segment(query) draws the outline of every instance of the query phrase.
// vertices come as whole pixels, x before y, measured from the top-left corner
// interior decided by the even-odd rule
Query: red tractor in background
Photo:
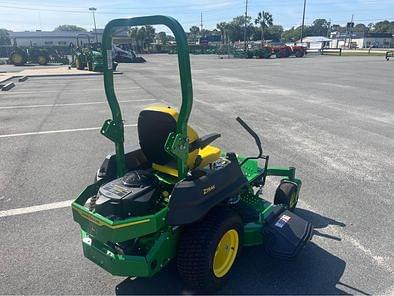
[[[278,58],[282,58],[292,56],[292,55],[296,57],[303,57],[306,53],[306,47],[297,45],[292,46],[288,46],[284,44],[282,45],[278,45],[272,46],[272,54],[273,54]]]

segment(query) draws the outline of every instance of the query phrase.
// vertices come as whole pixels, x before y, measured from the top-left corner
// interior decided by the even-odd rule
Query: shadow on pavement
[[[327,252],[312,242],[311,242],[294,261],[282,261],[274,259],[265,254],[262,247],[258,247],[244,248],[241,255],[238,260],[226,285],[219,293],[222,294],[344,294],[346,293],[336,287],[344,271],[346,264],[343,260]],[[177,273],[175,265],[172,263],[153,278],[148,278],[126,279],[117,285],[115,293],[119,295],[142,294],[191,294],[192,292],[186,289],[183,285]]]
[[[326,251],[311,241],[294,261],[281,261],[270,257],[266,254],[261,246],[244,248],[225,287],[218,293],[223,294],[346,294],[344,290],[339,289],[341,277],[345,269],[346,263],[342,260]],[[154,277],[146,279],[140,278],[132,280],[128,278],[118,284],[115,291],[117,295],[132,294],[192,294],[183,285],[177,273],[175,263],[171,264]],[[303,218],[311,222],[318,229],[324,228],[330,225],[346,226],[345,224],[309,211],[297,208],[296,213]],[[355,292],[357,289],[352,288]]]
[[[317,213],[302,209],[297,208],[294,212],[302,218],[312,223],[314,227],[314,235],[338,241],[342,241],[340,237],[335,236],[320,232],[318,229],[323,229],[331,225],[342,227],[344,227],[347,225],[345,223],[334,220],[334,219],[323,216]]]

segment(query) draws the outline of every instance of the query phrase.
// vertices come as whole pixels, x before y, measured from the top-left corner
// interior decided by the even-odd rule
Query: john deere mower
[[[312,225],[293,213],[298,200],[301,182],[295,175],[295,167],[269,167],[269,156],[264,154],[259,136],[240,118],[236,119],[254,139],[259,151],[258,156],[244,156],[231,152],[225,152],[212,144],[221,134],[215,133],[200,137],[188,123],[193,101],[191,72],[186,35],[180,24],[174,18],[163,16],[148,16],[127,19],[114,19],[107,24],[103,34],[104,86],[112,117],[104,122],[100,133],[115,143],[115,153],[107,156],[96,173],[95,182],[87,187],[72,204],[73,219],[80,224],[83,250],[86,257],[113,275],[140,277],[152,277],[171,261],[175,260],[180,275],[187,285],[199,292],[212,292],[220,288],[228,278],[242,247],[262,245],[268,253],[279,258],[290,259],[297,255],[312,236]],[[124,148],[124,127],[121,111],[114,91],[112,55],[112,35],[118,27],[140,26],[144,25],[165,25],[171,29],[176,39],[180,77],[182,104],[179,111],[167,106],[150,106],[140,112],[138,119],[139,146]],[[276,191],[273,204],[262,198],[262,190],[270,175],[283,177]]]

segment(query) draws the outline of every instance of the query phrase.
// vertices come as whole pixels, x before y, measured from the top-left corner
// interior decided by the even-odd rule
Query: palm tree
[[[160,32],[156,34],[156,38],[159,42],[160,44],[165,45],[167,44],[168,38],[167,34],[164,32]]]
[[[142,53],[144,50],[145,46],[146,32],[146,28],[144,27],[142,27],[138,29],[137,38],[138,41],[140,41],[136,43],[139,44],[140,50]]]
[[[128,30],[128,35],[132,41],[132,44],[134,40],[135,44],[135,48],[134,48],[137,53],[138,45],[137,37],[138,35],[138,27],[130,27]]]
[[[261,36],[262,44],[263,46],[264,37],[264,33],[266,28],[272,26],[273,24],[273,19],[272,15],[268,12],[263,11],[258,13],[258,17],[255,20],[255,25],[260,24],[261,28]]]
[[[193,40],[193,42],[196,42],[197,35],[200,33],[200,28],[197,26],[192,26],[189,30],[191,36]]]
[[[222,42],[224,45],[225,41],[226,29],[227,29],[228,25],[226,22],[221,22],[216,25],[217,28],[220,32],[222,36]]]

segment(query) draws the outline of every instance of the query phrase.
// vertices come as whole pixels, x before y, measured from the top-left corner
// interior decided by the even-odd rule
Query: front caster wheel
[[[243,224],[241,219],[237,213],[230,209],[226,208],[216,208],[201,221],[186,227],[181,237],[180,243],[178,248],[177,263],[178,272],[187,285],[200,292],[207,293],[211,293],[221,288],[227,279],[238,254],[239,254],[243,235]]]
[[[275,205],[279,205],[280,204],[284,206],[288,209],[292,211],[294,210],[297,204],[298,200],[298,196],[297,187],[294,183],[286,181],[282,181],[278,187],[276,191],[274,199],[274,203]]]

